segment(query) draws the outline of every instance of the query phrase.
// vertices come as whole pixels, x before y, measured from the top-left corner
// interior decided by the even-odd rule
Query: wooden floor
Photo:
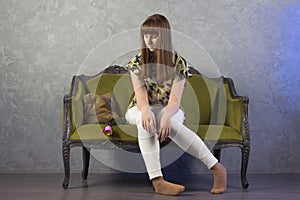
[[[171,181],[186,185],[186,191],[180,196],[174,197],[159,195],[154,193],[146,174],[115,173],[111,174],[90,174],[87,181],[82,181],[79,174],[71,174],[70,187],[66,190],[62,189],[61,185],[63,178],[63,174],[55,174],[47,173],[39,174],[35,173],[31,174],[12,174],[2,173],[0,176],[0,199],[3,200],[110,200],[108,199],[119,200],[127,199],[134,200],[161,200],[170,199],[191,200],[195,199],[208,200],[266,200],[270,199],[275,200],[283,199],[300,200],[300,174],[296,175],[248,175],[250,185],[247,191],[241,188],[240,180],[238,175],[228,175],[228,188],[225,194],[217,195],[213,195],[209,193],[210,188],[213,180],[211,175],[191,174],[166,174],[165,178]]]

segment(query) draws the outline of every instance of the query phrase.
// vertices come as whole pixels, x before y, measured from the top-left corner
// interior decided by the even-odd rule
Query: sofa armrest
[[[81,76],[74,76],[72,79],[69,94],[64,95],[63,104],[63,141],[66,140],[70,139],[70,136],[75,129],[79,126],[83,124],[83,101],[82,99],[86,92],[85,88],[84,87],[83,81],[81,80],[83,75],[79,75]]]
[[[243,138],[243,142],[246,143],[250,142],[250,135],[248,123],[248,116],[249,98],[245,96],[238,95],[235,88],[233,81],[231,78],[224,78],[224,84],[227,91],[226,100],[227,98],[227,108],[225,124],[230,126],[237,130],[242,134]]]

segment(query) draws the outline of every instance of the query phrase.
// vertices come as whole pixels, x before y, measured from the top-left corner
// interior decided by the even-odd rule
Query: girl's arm
[[[168,105],[166,107],[166,113],[170,118],[175,114],[176,114],[179,109],[181,101],[181,99],[183,92],[185,83],[185,79],[182,80],[172,85],[170,97],[168,103]]]
[[[171,90],[170,98],[169,99],[168,104],[166,107],[166,109],[161,119],[158,134],[158,138],[161,142],[165,140],[169,135],[171,129],[170,120],[173,115],[176,114],[179,109],[182,95],[183,93],[185,83],[185,79],[173,84]]]
[[[144,83],[144,81],[137,75],[132,72],[130,72],[133,86],[138,109],[142,112],[142,125],[146,131],[151,133],[156,131],[156,122],[154,113],[151,110],[149,105],[148,96]]]

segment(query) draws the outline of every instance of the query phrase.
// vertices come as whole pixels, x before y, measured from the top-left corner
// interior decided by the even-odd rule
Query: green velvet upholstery
[[[113,126],[113,135],[111,136],[105,136],[102,131],[105,126],[105,124],[90,124],[88,125],[84,125],[79,127],[71,136],[71,140],[117,140],[126,141],[137,142],[137,131],[136,126],[126,124],[124,125]]]
[[[210,124],[211,114],[212,108],[214,104],[218,87],[216,82],[208,79],[196,74],[194,74],[187,82],[182,98],[181,103],[183,109],[185,113],[185,124],[199,124],[201,125]]]
[[[242,140],[241,136],[235,136],[239,133],[240,135],[242,114],[242,98],[233,99],[229,89],[228,84],[224,84],[223,90],[219,90],[218,83],[215,79],[210,79],[195,73],[187,82],[182,98],[181,106],[185,113],[185,124],[189,126],[197,126],[201,125],[197,131],[198,135],[203,139],[207,129],[205,125],[212,124],[212,111],[216,105],[218,91],[223,91],[223,97],[226,92],[226,101],[227,105],[222,105],[227,112],[222,114],[218,111],[219,116],[224,116],[223,120],[214,122],[215,125],[226,125],[219,139],[213,139],[216,140],[228,140],[232,137],[233,140]],[[81,140],[103,139],[103,134],[101,130],[105,126],[93,125],[83,124],[83,107],[82,98],[85,93],[91,93],[104,94],[110,92],[113,94],[121,111],[121,117],[124,117],[129,104],[133,97],[134,93],[129,74],[112,74],[104,73],[86,81],[86,92],[82,82],[78,81],[77,92],[72,98],[72,108],[71,112],[73,129],[72,130],[71,140],[78,140],[80,135]],[[138,141],[130,137],[124,131],[119,131],[119,126],[113,127],[115,136],[108,138],[111,140],[117,139],[127,141]],[[127,128],[129,135],[132,131],[136,132],[134,128]],[[220,104],[225,102],[218,99]]]
[[[231,93],[230,92],[230,88],[228,83],[225,83],[224,86],[226,91],[227,103],[227,108],[225,124],[227,126],[229,126],[236,130],[240,133],[242,133],[242,121],[243,117],[242,114],[242,109],[243,101],[242,97],[233,97]]]
[[[76,130],[76,127],[78,127],[83,124],[83,97],[85,93],[83,83],[79,81],[77,84],[77,91],[75,95],[73,96],[71,96],[71,102],[72,106],[70,107],[71,117],[71,122],[72,132]]]

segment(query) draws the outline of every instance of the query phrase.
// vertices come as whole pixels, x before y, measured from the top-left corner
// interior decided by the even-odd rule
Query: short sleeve
[[[188,65],[185,59],[176,53],[175,52],[173,60],[174,59],[176,75],[173,81],[173,83],[179,82],[180,81],[184,79],[189,79],[193,75],[190,73]]]
[[[126,69],[127,69],[133,72],[133,73],[137,75],[140,74],[141,70],[141,54],[139,54],[137,55],[129,61],[130,62],[126,65]]]

